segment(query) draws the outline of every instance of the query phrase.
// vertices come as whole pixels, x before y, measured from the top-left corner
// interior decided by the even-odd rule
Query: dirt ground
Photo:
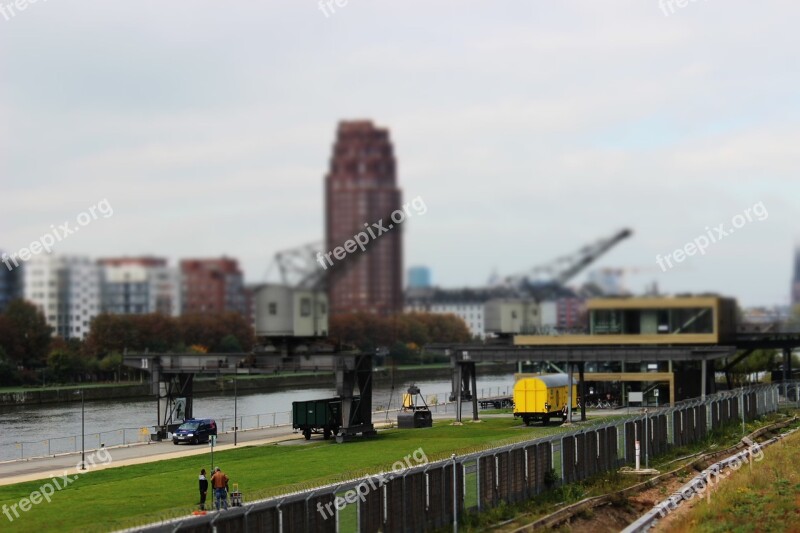
[[[675,477],[667,480],[658,486],[646,490],[632,497],[614,503],[601,506],[594,509],[586,516],[577,516],[561,526],[560,531],[568,531],[578,533],[619,532],[670,494],[680,488],[683,484]]]
[[[577,516],[560,527],[558,531],[567,531],[577,533],[618,532],[650,510],[657,504],[679,489],[687,482],[688,478],[680,481],[678,477],[673,477],[658,485],[617,503],[605,505],[594,509],[589,516]],[[697,496],[682,504],[659,521],[650,531],[658,533],[670,533],[676,530],[673,525],[677,518],[689,512],[699,502],[707,497],[704,491],[702,496]],[[712,484],[709,488],[711,499],[720,484]]]

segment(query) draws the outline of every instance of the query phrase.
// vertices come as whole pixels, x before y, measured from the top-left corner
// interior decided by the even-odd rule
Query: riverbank
[[[38,405],[75,402],[81,401],[81,389],[86,402],[123,399],[140,400],[154,397],[149,382],[139,383],[73,385],[60,387],[0,389],[0,407]],[[335,379],[333,372],[297,372],[271,375],[239,375],[236,386],[239,394],[243,394],[327,385],[335,389]],[[450,379],[452,375],[450,366],[445,364],[399,367],[393,371],[388,368],[377,369],[373,374],[373,386],[391,386],[393,382],[396,388],[401,389],[409,382],[434,379]],[[233,392],[232,376],[226,375],[218,379],[212,378],[194,380],[194,392],[196,396],[225,394]],[[510,374],[516,371],[516,364],[479,364],[479,375],[501,375]]]

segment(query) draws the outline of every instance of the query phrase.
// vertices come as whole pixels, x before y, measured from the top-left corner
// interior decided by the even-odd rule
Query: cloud
[[[120,4],[87,0],[81,3],[47,2],[0,26],[0,49],[4,61],[0,102],[4,211],[2,248],[22,247],[46,228],[106,196],[116,208],[113,220],[68,243],[70,250],[95,255],[149,252],[171,256],[227,254],[241,257],[249,279],[259,280],[274,251],[321,238],[323,185],[337,120],[365,116],[391,129],[398,159],[400,183],[407,197],[423,196],[431,211],[406,227],[406,263],[430,264],[442,285],[481,284],[495,266],[504,274],[544,262],[624,226],[633,226],[637,234],[602,260],[601,265],[640,265],[694,236],[706,225],[763,199],[772,211],[768,229],[744,233],[687,270],[658,277],[665,290],[714,289],[757,303],[778,303],[774,295],[787,294],[790,260],[765,265],[758,257],[787,258],[795,236],[800,188],[795,179],[800,108],[794,93],[800,74],[793,69],[798,5],[784,0],[766,6],[740,1],[695,2],[665,18],[654,1],[519,3],[502,6],[472,0],[435,2],[351,1],[327,20],[312,2],[224,5],[211,1]]]

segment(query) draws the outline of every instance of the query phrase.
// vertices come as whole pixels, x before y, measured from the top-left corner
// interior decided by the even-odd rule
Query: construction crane
[[[317,260],[323,249],[323,243],[315,242],[276,252],[273,261],[268,271],[267,276],[272,272],[273,268],[277,267],[281,283],[288,286],[300,289],[319,290],[324,290],[326,282],[326,271]]]
[[[499,286],[521,291],[530,290],[551,289],[561,287],[612,248],[619,243],[632,235],[632,230],[625,228],[608,238],[601,239],[589,245],[584,246],[574,253],[569,255],[560,257],[549,263],[535,267],[525,272],[509,276],[502,280]]]

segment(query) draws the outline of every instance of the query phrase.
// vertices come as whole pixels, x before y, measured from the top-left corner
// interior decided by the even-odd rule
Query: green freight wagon
[[[322,433],[325,439],[329,439],[332,435],[336,435],[342,425],[342,403],[341,398],[323,399],[292,402],[292,411],[293,429],[300,429],[308,441],[313,433]],[[356,406],[361,398],[356,397],[352,400]]]

